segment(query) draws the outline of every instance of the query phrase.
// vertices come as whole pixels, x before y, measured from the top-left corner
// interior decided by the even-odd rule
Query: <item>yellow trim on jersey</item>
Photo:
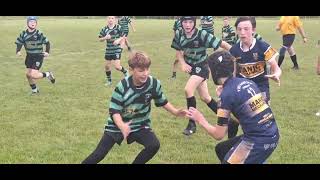
[[[231,117],[230,116],[230,112],[231,113],[229,110],[223,109],[218,109],[217,114],[218,117],[227,118]]]
[[[244,164],[245,161],[248,157],[252,149],[253,149],[254,143],[252,143],[245,141],[241,141],[239,145],[238,145],[234,151],[228,159],[227,162],[231,164]]]
[[[240,64],[239,62],[240,72],[239,74],[244,77],[250,79],[258,76],[264,73],[265,72],[264,68],[265,66],[265,62],[263,61],[257,61],[259,62],[252,63]]]
[[[264,53],[265,57],[265,61],[269,61],[272,57],[278,53],[279,52],[275,51],[277,50],[271,47],[269,47],[267,51]]]
[[[249,113],[250,117],[252,117],[260,113],[268,108],[269,108],[269,107],[265,101],[264,100],[264,96],[263,98],[262,93],[260,93],[256,95],[251,98],[246,102],[247,108],[247,112]]]

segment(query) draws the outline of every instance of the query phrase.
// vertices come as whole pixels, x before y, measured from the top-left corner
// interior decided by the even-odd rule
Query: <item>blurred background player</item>
[[[294,49],[293,44],[295,39],[296,29],[298,29],[303,39],[304,44],[305,43],[307,42],[307,38],[305,32],[303,28],[303,25],[299,17],[300,16],[281,16],[280,20],[277,25],[276,27],[276,31],[280,31],[282,35],[283,43],[283,44],[280,50],[280,54],[278,60],[278,66],[280,67],[284,60],[286,51],[288,51],[289,54],[292,61],[294,65],[291,69],[297,70],[299,69],[299,65],[298,65],[296,53]]]
[[[182,30],[181,19],[180,21],[180,16],[175,16],[174,19],[175,17],[175,21],[173,26],[174,36],[177,30],[178,31]],[[171,79],[172,77],[172,79],[176,79],[176,73],[178,69],[179,61],[179,60],[175,58],[175,60],[173,64],[172,73]]]
[[[279,132],[274,115],[271,109],[264,99],[261,91],[253,81],[243,78],[234,77],[235,65],[235,58],[229,53],[225,51],[219,51],[208,57],[208,61],[214,85],[221,86],[223,87],[217,91],[217,96],[220,97],[217,116],[218,116],[217,125],[213,126],[205,119],[201,112],[194,108],[190,108],[187,116],[193,119],[203,127],[208,133],[212,137],[217,140],[222,140],[224,137],[228,128],[228,122],[232,113],[239,121],[243,130],[244,134],[217,144],[216,149],[216,153],[222,164],[264,164],[269,156],[273,153],[277,146],[279,141]]]
[[[207,80],[209,77],[209,70],[207,62],[207,48],[214,48],[215,50],[221,47],[228,50],[232,47],[230,45],[204,30],[198,30],[196,27],[196,16],[182,16],[181,19],[182,27],[182,31],[177,31],[173,40],[171,47],[176,50],[176,56],[180,63],[183,72],[189,73],[190,77],[187,82],[185,88],[185,92],[187,103],[187,107],[196,107],[196,100],[193,92],[197,91],[202,101],[206,103],[209,108],[216,113],[217,111],[217,104],[215,100],[211,97],[208,91]],[[191,118],[186,128],[182,133],[188,136],[196,132],[196,124]]]
[[[231,46],[235,44],[236,38],[236,33],[234,29],[230,26],[230,18],[229,16],[225,16],[223,20],[222,36],[222,40],[226,42],[231,45]]]
[[[134,33],[136,31],[134,27],[133,23],[130,17],[128,16],[119,16],[118,21],[118,23],[121,27],[125,37],[128,38],[129,32],[129,23]],[[125,45],[127,46],[129,52],[130,50],[131,52],[131,48],[129,44],[128,45],[128,40],[127,40]],[[124,45],[122,42],[122,47],[124,47]]]
[[[85,164],[95,164],[100,162],[107,154],[111,150],[116,142],[119,146],[124,139],[129,144],[136,142],[144,146],[144,149],[138,154],[132,164],[144,164],[154,157],[154,156],[158,151],[160,147],[160,142],[151,128],[151,120],[150,116],[151,112],[151,100],[154,99],[155,105],[158,107],[162,107],[175,116],[185,117],[187,110],[177,109],[169,102],[164,94],[159,80],[156,79],[149,75],[151,62],[150,58],[144,52],[132,52],[131,56],[129,59],[129,65],[132,76],[127,77],[119,82],[112,95],[109,111],[110,116],[107,121],[104,134],[97,147],[82,163]]]
[[[108,86],[112,84],[111,71],[112,65],[114,66],[116,70],[121,71],[125,76],[129,75],[126,69],[122,66],[121,67],[120,61],[121,57],[122,49],[118,43],[115,43],[118,41],[122,39],[123,39],[124,35],[120,26],[116,24],[116,16],[108,16],[107,19],[107,24],[100,32],[99,37],[99,41],[102,42],[106,41],[105,63],[106,82],[105,85]]]
[[[200,29],[204,30],[213,35],[214,35],[214,20],[213,16],[201,16],[200,19],[201,24],[200,25],[201,28]]]
[[[37,29],[38,20],[36,16],[27,16],[27,29],[22,32],[17,39],[15,43],[17,45],[16,52],[17,56],[21,56],[21,49],[23,45],[26,51],[26,55],[25,64],[27,69],[26,74],[29,83],[32,90],[32,94],[36,94],[40,92],[36,85],[36,81],[43,78],[47,77],[51,82],[51,83],[55,83],[55,78],[52,72],[41,72],[39,71],[42,66],[44,58],[49,56],[50,48],[50,43],[48,39],[44,36],[42,32]],[[47,45],[45,51],[43,51],[43,45]]]
[[[317,66],[317,74],[320,75],[320,55],[318,55]],[[320,47],[320,40],[318,40],[317,48],[319,49]]]

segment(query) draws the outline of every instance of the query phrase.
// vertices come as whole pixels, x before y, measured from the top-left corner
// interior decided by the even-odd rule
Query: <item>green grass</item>
[[[0,142],[1,146],[0,163],[79,163],[93,151],[102,136],[105,120],[107,116],[110,97],[116,83],[110,88],[104,87],[104,72],[103,68],[105,43],[99,43],[96,37],[105,23],[105,19],[62,19],[44,18],[39,21],[39,27],[50,40],[52,47],[51,55],[44,63],[42,70],[53,70],[58,81],[54,86],[45,79],[38,82],[41,92],[40,96],[29,96],[30,88],[25,77],[24,57],[16,57],[14,42],[19,34],[25,27],[25,20],[22,16],[10,19],[0,18],[0,34],[2,34],[0,41],[0,87],[1,91],[0,102]],[[275,83],[271,82],[272,107],[280,130],[281,136],[280,144],[267,163],[320,163],[320,139],[319,135],[320,119],[314,115],[320,108],[319,78],[315,72],[316,58],[320,50],[316,49],[319,33],[320,23],[319,19],[304,20],[304,26],[309,39],[308,44],[303,44],[299,34],[294,44],[301,68],[300,72],[291,70],[292,63],[287,54],[283,67],[283,74],[281,78],[281,87],[277,87]],[[181,164],[186,163],[218,163],[214,148],[217,141],[208,136],[202,128],[198,128],[198,132],[191,137],[185,137],[182,132],[187,123],[187,119],[179,119],[167,113],[164,109],[153,107],[152,114],[152,126],[161,143],[160,151],[149,163]],[[171,73],[171,66],[176,52],[170,48],[173,34],[172,30],[173,20],[136,20],[135,25],[137,33],[130,33],[130,40],[134,47],[147,52],[152,60],[151,73],[162,81],[163,89],[170,102],[179,107],[185,107],[184,86],[188,76],[182,72],[178,72],[178,79],[174,81],[167,80]],[[120,147],[116,145],[101,163],[131,163],[142,148],[139,144],[128,145],[124,143]],[[257,31],[275,48],[279,49],[282,40],[280,34],[274,30],[278,19],[257,19],[258,27]],[[216,121],[216,116],[197,98],[199,108],[213,125]],[[219,19],[215,22],[217,36],[219,36],[223,20]],[[113,71],[114,82],[118,81],[123,77],[121,73]],[[127,51],[122,54],[122,64],[127,68]],[[209,91],[215,98],[215,87],[209,80]]]

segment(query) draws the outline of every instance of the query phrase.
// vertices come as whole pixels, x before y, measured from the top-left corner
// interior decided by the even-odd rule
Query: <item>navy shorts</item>
[[[288,35],[283,35],[283,46],[287,47],[287,48],[291,47],[295,39],[295,34],[286,34]]]
[[[265,163],[267,159],[273,152],[276,148],[278,143],[278,141],[270,143],[255,143],[251,142],[241,139],[231,148],[224,158],[224,163],[235,164],[261,164]]]

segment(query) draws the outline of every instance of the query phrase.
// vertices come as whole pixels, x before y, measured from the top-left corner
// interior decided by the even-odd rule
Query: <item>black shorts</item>
[[[41,54],[27,54],[25,61],[26,68],[38,70],[40,70],[41,67],[43,63],[44,56]]]
[[[192,67],[191,73],[189,73],[191,76],[194,75],[204,78],[204,80],[210,79],[209,78],[209,67],[207,61],[204,61],[200,63],[193,65],[195,64],[192,64],[186,63]]]
[[[158,141],[158,139],[154,133],[151,128],[145,128],[138,131],[130,133],[128,137],[127,138],[127,144],[131,144],[136,141],[140,139],[151,139],[153,141]],[[116,133],[105,131],[105,135],[106,134],[112,138],[118,145],[122,145],[121,144],[124,139],[123,136],[121,132],[117,133]]]
[[[295,34],[286,34],[288,35],[283,35],[283,46],[287,47],[287,48],[291,47],[295,39]]]
[[[109,61],[114,60],[120,60],[121,58],[121,53],[116,53],[118,54],[109,55],[105,55],[105,60]]]

